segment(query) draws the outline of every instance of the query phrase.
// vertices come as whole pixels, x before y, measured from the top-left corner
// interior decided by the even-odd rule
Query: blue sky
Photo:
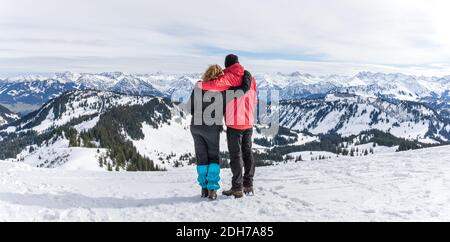
[[[68,70],[85,72],[118,71],[145,73],[160,71],[169,73],[202,72],[207,65],[215,63],[222,64],[224,56],[229,53],[236,53],[247,68],[255,72],[285,72],[298,71],[316,74],[354,74],[359,71],[401,72],[422,75],[450,75],[450,32],[448,27],[450,3],[444,0],[382,0],[378,1],[360,0],[271,0],[216,1],[198,0],[189,1],[179,0],[154,0],[150,1],[138,0],[2,0],[0,13],[0,77],[24,73],[48,73]]]

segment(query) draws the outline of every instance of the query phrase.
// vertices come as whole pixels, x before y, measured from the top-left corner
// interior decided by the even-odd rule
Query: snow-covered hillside
[[[122,172],[118,173],[75,171],[35,168],[22,163],[0,162],[0,221],[450,221],[450,146],[439,147],[405,152],[381,154],[368,157],[343,157],[326,160],[308,161],[257,168],[255,182],[256,195],[237,199],[220,196],[217,201],[211,202],[200,198],[196,182],[195,167],[185,167],[164,172],[136,173]],[[222,169],[222,188],[228,188],[231,178],[230,169]]]
[[[132,152],[138,153],[143,157],[150,159],[152,163],[160,168],[171,167],[184,156],[185,165],[193,155],[193,146],[189,131],[189,116],[176,115],[181,111],[167,99],[144,96],[133,96],[93,90],[84,91],[72,91],[50,101],[38,110],[0,129],[0,142],[5,145],[5,149],[0,151],[3,157],[40,167],[45,167],[49,168],[68,165],[74,159],[78,159],[72,153],[77,152],[89,157],[96,164],[87,166],[96,170],[101,157],[106,160],[103,170],[108,169],[110,161],[123,160],[115,156],[124,152],[128,154]],[[123,164],[114,166],[116,170],[127,169],[125,159]],[[114,156],[113,160],[108,158]]]
[[[447,142],[450,138],[450,125],[449,120],[441,116],[432,109],[418,103],[405,101],[394,103],[383,100],[379,98],[370,98],[353,95],[333,94],[329,94],[325,98],[321,98],[309,100],[295,100],[282,102],[280,106],[280,119],[281,125],[292,129],[303,130],[305,129],[314,134],[336,133],[345,136],[356,135],[366,130],[377,129],[393,134],[394,136],[426,143],[430,143]]]
[[[11,112],[11,111],[4,107],[0,105],[0,126],[2,126],[7,124],[20,118],[15,114]]]

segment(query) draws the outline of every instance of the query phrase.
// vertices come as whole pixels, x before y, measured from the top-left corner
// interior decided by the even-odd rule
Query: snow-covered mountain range
[[[45,103],[41,108],[5,125],[0,128],[0,159],[10,159],[41,167],[79,166],[107,170],[159,170],[188,164],[193,157],[194,151],[192,138],[189,131],[190,116],[177,106],[168,98],[121,94],[113,92],[90,90],[73,90],[65,93]],[[406,144],[406,149],[423,146],[427,144],[446,144],[450,138],[450,123],[433,110],[419,103],[404,101],[399,104],[394,104],[387,101],[347,94],[343,95],[330,94],[322,99],[303,99],[282,101],[279,107],[281,128],[277,136],[273,137],[264,136],[258,127],[255,133],[255,150],[258,161],[272,160],[281,161],[284,155],[297,151],[318,150],[340,153],[338,147],[347,146],[355,140],[362,144],[373,142],[373,133],[367,133],[364,138],[361,133],[376,129],[384,132],[377,140],[388,139],[393,140],[389,146]],[[343,138],[330,140],[320,135],[337,135]],[[221,141],[222,150],[227,150],[224,134]]]
[[[0,109],[0,159],[11,159],[25,162],[40,167],[56,167],[73,164],[111,170],[158,170],[188,164],[194,153],[192,139],[189,132],[189,116],[175,105],[174,101],[185,100],[201,74],[169,75],[160,73],[152,74],[132,74],[113,72],[95,74],[66,72],[57,73],[50,77],[42,76],[23,76],[0,81],[0,104],[23,114],[21,118],[5,108]],[[267,160],[282,160],[286,154],[309,150],[325,151],[339,154],[350,152],[341,150],[355,140],[359,143],[378,143],[403,150],[448,143],[450,139],[450,77],[421,77],[398,74],[389,74],[362,72],[352,77],[334,75],[316,76],[296,72],[289,74],[255,74],[259,90],[280,91],[281,105],[271,108],[279,110],[281,129],[277,136],[267,137],[256,128],[255,137],[255,147],[258,161],[263,163]],[[73,160],[91,160],[88,165],[82,162],[69,162]],[[223,136],[222,150],[226,150],[226,142]]]
[[[397,73],[393,74],[362,72],[354,76],[341,76],[337,75],[315,76],[298,72],[287,74],[280,73],[268,74],[255,74],[259,90],[278,90],[282,99],[293,99],[317,97],[322,97],[330,93],[350,93],[368,97],[382,97],[388,99],[414,101],[426,103],[447,114],[450,106],[450,76],[442,77],[432,77],[405,75]],[[65,72],[55,74],[51,76],[40,76],[34,75],[22,76],[0,80],[0,103],[17,112],[26,112],[38,108],[35,104],[42,104],[66,91],[73,90],[92,89],[118,92],[128,94],[171,97],[176,100],[185,99],[189,94],[195,82],[200,79],[201,74],[194,74],[172,75],[159,73],[151,74],[131,74],[120,72],[110,72],[97,74]]]
[[[400,100],[419,101],[423,98],[430,97],[447,97],[450,86],[450,76],[440,78],[436,77],[415,76],[396,73],[392,74],[365,72],[361,72],[354,76],[340,76],[336,75],[316,76],[296,72],[289,74],[282,73],[257,75],[257,80],[261,80],[259,85],[259,89],[272,88],[280,89],[283,99],[296,99],[300,97],[306,97],[316,94],[322,94],[332,92],[346,92],[359,95],[376,97],[383,96],[395,98]]]
[[[366,130],[376,129],[387,132],[394,135],[394,136],[426,143],[437,143],[448,142],[450,139],[450,119],[442,116],[432,109],[420,103],[407,101],[391,102],[378,98],[364,97],[351,94],[329,94],[324,98],[290,100],[282,101],[280,107],[280,122],[282,126],[293,129],[300,130],[306,130],[314,134],[320,134],[335,133],[347,137],[353,135],[357,135]]]
[[[22,76],[0,80],[0,103],[16,112],[26,113],[37,109],[44,103],[58,96],[67,91],[93,89],[103,91],[109,91],[132,95],[167,97],[185,97],[189,95],[194,83],[199,79],[199,75],[192,74],[184,75],[163,75],[158,73],[150,75],[148,74],[141,75],[129,74],[121,72],[108,72],[96,74],[65,72],[63,73],[58,73],[48,77],[37,75]]]

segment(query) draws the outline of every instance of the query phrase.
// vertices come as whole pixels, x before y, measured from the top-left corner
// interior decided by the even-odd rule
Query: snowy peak
[[[77,82],[77,81],[82,75],[78,73],[75,73],[67,71],[65,72],[59,73],[55,73],[54,77],[53,78],[62,82]]]
[[[111,90],[116,92],[129,94],[132,95],[137,95],[158,96],[163,96],[165,95],[156,89],[149,83],[144,80],[138,78],[134,78],[125,76],[125,77],[120,78],[120,81],[115,84],[111,89]]]

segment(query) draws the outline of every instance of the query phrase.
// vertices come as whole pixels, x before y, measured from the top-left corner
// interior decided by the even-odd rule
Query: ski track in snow
[[[241,199],[235,199],[222,196],[216,201],[207,201],[199,197],[199,189],[196,183],[195,166],[173,169],[167,172],[150,172],[144,173],[77,171],[35,168],[22,163],[0,162],[0,221],[450,221],[450,146],[434,148],[398,153],[389,153],[363,157],[342,157],[329,160],[309,161],[257,168],[255,182],[255,196],[247,196]],[[231,177],[230,169],[222,169],[222,187],[228,189]]]

